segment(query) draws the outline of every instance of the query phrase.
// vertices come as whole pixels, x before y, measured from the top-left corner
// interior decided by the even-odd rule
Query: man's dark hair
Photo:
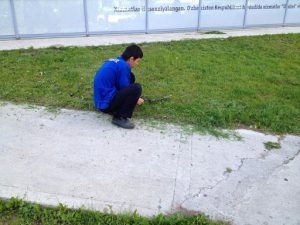
[[[122,57],[125,61],[129,60],[130,57],[134,57],[134,60],[138,59],[136,58],[141,58],[143,57],[143,53],[141,49],[138,45],[133,44],[129,46],[125,49],[125,50],[122,55]]]

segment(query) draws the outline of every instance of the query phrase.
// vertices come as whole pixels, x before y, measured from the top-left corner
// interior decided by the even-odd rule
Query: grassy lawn
[[[137,108],[135,118],[148,118],[181,124],[189,124],[201,130],[209,130],[215,128],[224,128],[251,127],[270,132],[300,134],[300,34],[245,37],[222,39],[190,40],[162,43],[141,44],[145,57],[134,71],[138,82],[142,84],[144,96],[156,98],[163,96],[172,95],[171,99],[160,103],[152,104],[147,104]],[[30,103],[52,107],[60,107],[87,110],[93,110],[93,78],[96,71],[105,59],[120,55],[126,45],[107,46],[79,48],[75,47],[0,51],[0,100],[10,101],[20,103]]]
[[[182,214],[176,214],[168,216],[160,215],[150,218],[142,217],[136,213],[126,214],[121,214],[117,215],[112,213],[103,213],[79,209],[77,210],[68,209],[61,205],[56,208],[48,208],[35,204],[28,203],[17,199],[12,199],[9,201],[4,201],[0,199],[0,225],[18,225],[29,224],[36,225],[40,224],[47,225],[60,225],[64,224],[77,225],[91,225],[95,224],[108,225],[125,225],[129,224],[140,225],[186,225],[190,224],[197,225],[222,225],[229,224],[219,221],[213,221],[202,215],[186,216]]]

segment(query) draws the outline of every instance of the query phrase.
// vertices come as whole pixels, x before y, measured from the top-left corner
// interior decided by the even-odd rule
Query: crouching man
[[[94,79],[94,101],[95,107],[105,113],[113,115],[112,123],[120,127],[128,129],[133,129],[134,125],[129,118],[131,118],[136,105],[140,105],[144,104],[144,100],[141,97],[142,90],[141,85],[135,82],[135,77],[131,70],[136,67],[143,56],[143,53],[140,47],[136,45],[130,45],[125,50],[121,56],[107,60],[100,68],[97,72]]]

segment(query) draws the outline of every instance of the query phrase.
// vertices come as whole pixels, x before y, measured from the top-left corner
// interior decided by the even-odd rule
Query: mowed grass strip
[[[133,71],[136,75],[137,81],[142,84],[144,96],[153,98],[172,95],[172,99],[154,104],[146,104],[137,109],[135,117],[157,119],[163,121],[181,124],[189,124],[202,130],[209,130],[215,128],[235,128],[243,126],[251,127],[270,132],[300,134],[300,34],[288,34],[284,35],[271,35],[222,39],[190,40],[171,42],[140,44],[144,52],[144,57],[139,66]],[[107,46],[78,48],[78,47],[0,51],[0,99],[20,103],[29,103],[53,107],[59,107],[89,110],[94,110],[93,103],[93,76],[105,59],[120,55],[127,45]]]

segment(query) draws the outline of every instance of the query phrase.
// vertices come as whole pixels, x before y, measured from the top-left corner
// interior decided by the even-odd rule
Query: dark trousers
[[[142,91],[141,85],[137,83],[134,83],[129,86],[119,91],[118,90],[110,103],[109,108],[100,111],[111,114],[117,117],[131,118],[135,107],[137,102],[141,95]]]

